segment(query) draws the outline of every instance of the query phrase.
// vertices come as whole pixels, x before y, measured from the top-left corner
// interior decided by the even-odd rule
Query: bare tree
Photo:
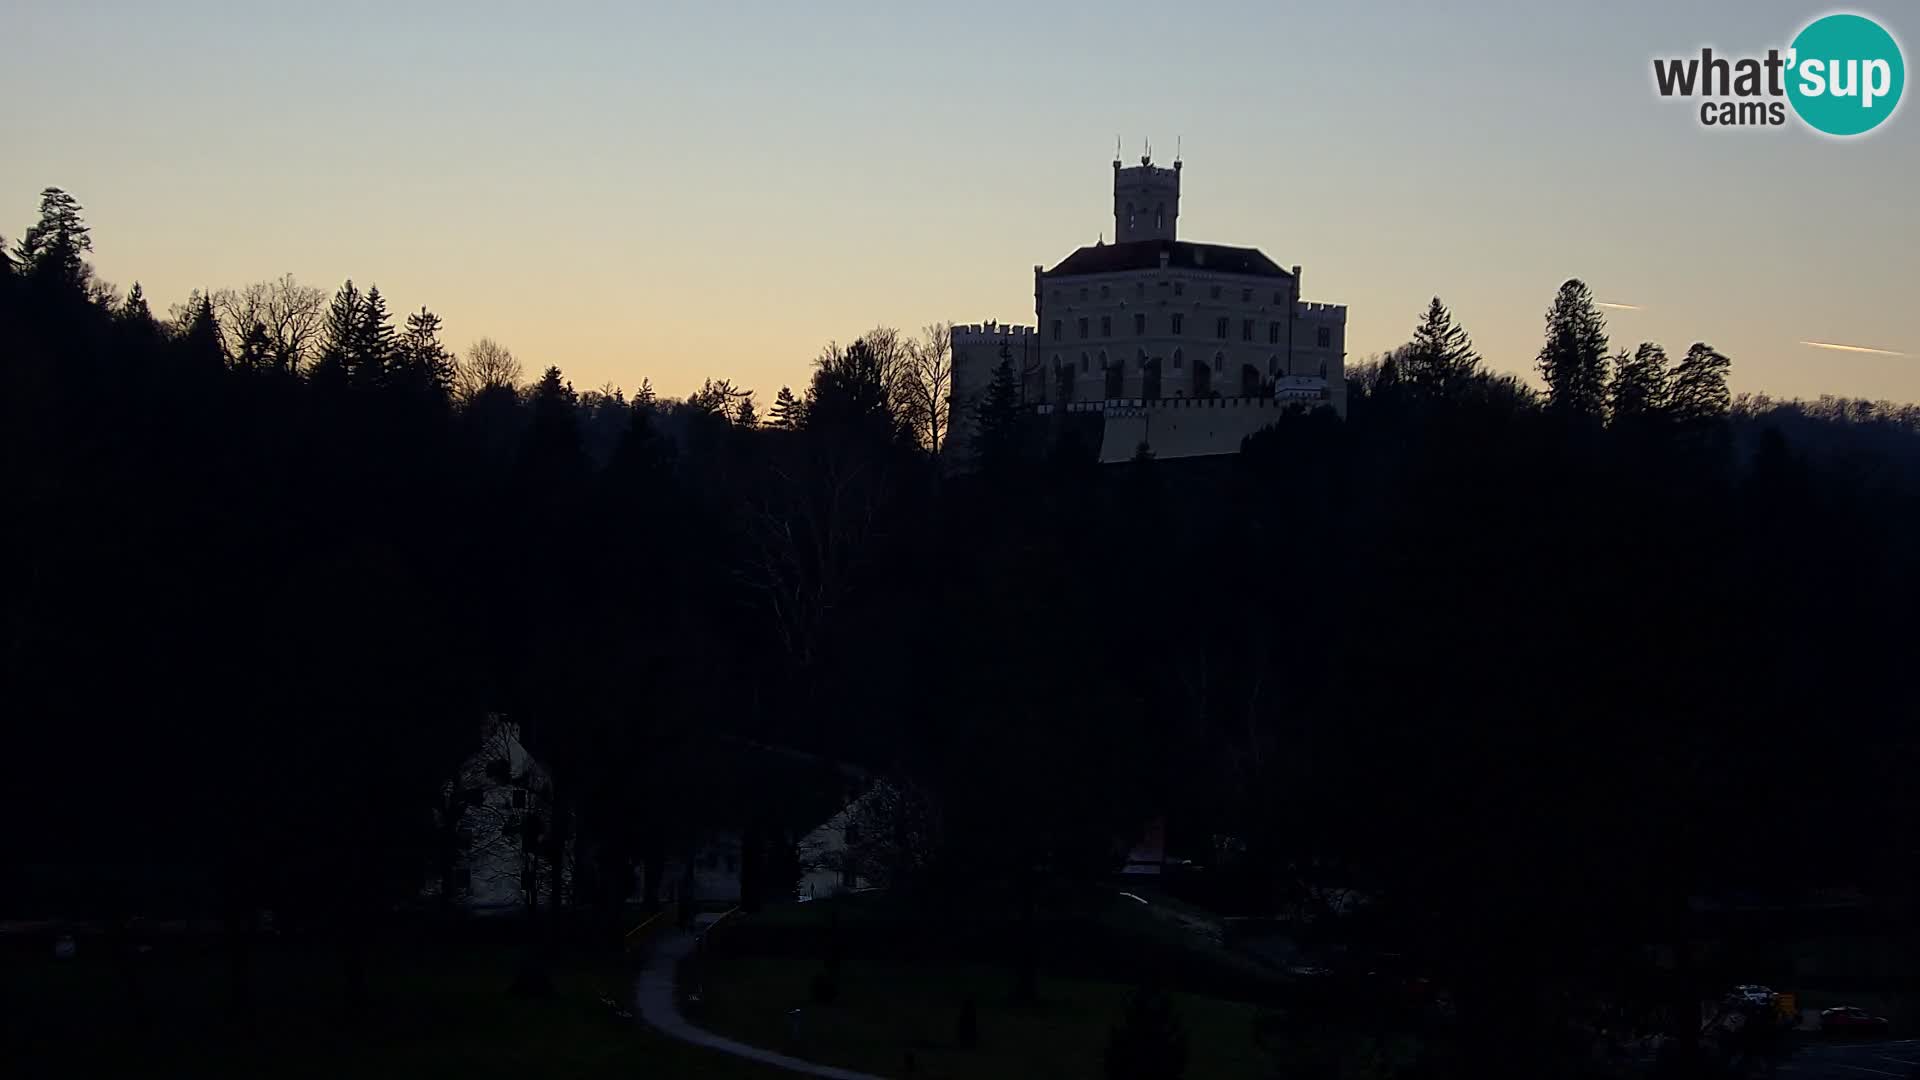
[[[492,388],[517,389],[522,375],[520,363],[508,349],[489,338],[483,338],[471,344],[465,356],[460,358],[456,367],[455,390],[461,401],[470,401],[482,391]]]
[[[903,381],[903,405],[919,442],[929,453],[938,454],[947,435],[952,378],[951,329],[950,324],[936,323],[924,327],[919,337],[906,343],[906,372]]]
[[[285,274],[275,280],[252,283],[239,289],[220,289],[210,297],[225,341],[241,342],[256,324],[265,329],[274,368],[289,375],[297,372],[314,357],[328,299],[323,289],[298,283],[292,274]]]

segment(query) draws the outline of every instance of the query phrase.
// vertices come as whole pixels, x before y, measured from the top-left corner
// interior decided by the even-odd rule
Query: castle
[[[1236,453],[1244,437],[1270,424],[1290,405],[1327,406],[1345,416],[1344,306],[1301,301],[1301,266],[1283,269],[1257,249],[1184,241],[1177,236],[1182,161],[1158,168],[1147,153],[1134,168],[1113,160],[1114,242],[1081,247],[1050,269],[1034,265],[1035,325],[953,325],[951,423],[945,454],[957,466],[969,459],[976,411],[1003,360],[1011,365],[1025,408],[1042,415],[1062,412],[1098,414],[1101,462],[1130,460],[1143,443],[1159,458]]]

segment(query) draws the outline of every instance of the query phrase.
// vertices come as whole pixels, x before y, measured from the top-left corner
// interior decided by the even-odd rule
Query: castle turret
[[[1112,162],[1114,173],[1114,207],[1116,243],[1147,240],[1175,240],[1179,207],[1181,161],[1176,160],[1171,168],[1153,166],[1150,151],[1143,153],[1138,167],[1124,167],[1118,157]]]

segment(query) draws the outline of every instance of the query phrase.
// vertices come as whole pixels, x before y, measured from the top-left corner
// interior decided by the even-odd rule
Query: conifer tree
[[[1417,391],[1430,396],[1444,396],[1456,393],[1477,371],[1480,360],[1466,331],[1454,322],[1449,309],[1435,296],[1399,360],[1402,369],[1398,372]]]
[[[152,327],[153,317],[141,284],[137,280],[130,289],[120,313],[121,317],[128,322],[145,327]]]
[[[769,426],[785,430],[792,430],[802,426],[802,406],[788,386],[783,385],[778,392],[770,414]]]
[[[751,390],[740,400],[734,415],[734,422],[739,426],[752,428],[759,425],[758,415],[754,405]]]
[[[1728,414],[1731,402],[1727,379],[1732,361],[1705,343],[1695,343],[1673,371],[1667,412],[1678,422],[1684,424],[1698,424],[1724,419]]]
[[[223,370],[227,361],[217,319],[209,296],[202,294],[193,303],[187,327],[181,339],[181,344],[191,364],[203,370]]]
[[[452,392],[455,370],[453,354],[438,340],[443,323],[441,318],[424,307],[419,312],[408,315],[405,330],[396,349],[397,380],[412,390],[432,392],[445,397]]]
[[[1018,457],[1020,436],[1018,394],[1011,361],[1004,358],[995,370],[992,382],[977,408],[972,450],[979,467],[990,473],[1003,473],[1014,467]]]
[[[359,311],[359,319],[351,338],[352,344],[349,353],[348,370],[352,384],[365,388],[378,388],[387,384],[394,356],[396,339],[389,312],[377,286],[373,286],[367,291]]]
[[[1598,419],[1604,410],[1609,347],[1604,322],[1587,286],[1577,279],[1569,279],[1560,288],[1546,316],[1546,341],[1538,357],[1538,367],[1548,387],[1549,408],[1569,416]]]
[[[657,398],[648,378],[643,378],[642,384],[636,393],[634,401],[635,406],[650,409],[656,406]]]
[[[42,191],[39,220],[27,230],[16,247],[15,254],[21,273],[46,282],[77,288],[84,286],[89,272],[83,256],[93,250],[90,229],[81,217],[81,207],[71,195],[54,186]]]
[[[336,388],[343,386],[349,381],[351,365],[362,320],[363,298],[349,278],[335,293],[322,322],[319,355],[310,375],[315,384]]]
[[[1629,423],[1660,415],[1667,407],[1668,382],[1667,357],[1660,345],[1642,342],[1631,355],[1624,351],[1616,358],[1609,394],[1610,411],[1614,424]]]

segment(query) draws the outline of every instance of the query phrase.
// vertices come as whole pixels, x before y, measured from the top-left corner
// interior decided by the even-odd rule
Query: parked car
[[[1858,1007],[1843,1005],[1822,1010],[1820,1014],[1821,1029],[1824,1034],[1839,1036],[1876,1036],[1886,1034],[1889,1024],[1885,1017],[1875,1016]]]

